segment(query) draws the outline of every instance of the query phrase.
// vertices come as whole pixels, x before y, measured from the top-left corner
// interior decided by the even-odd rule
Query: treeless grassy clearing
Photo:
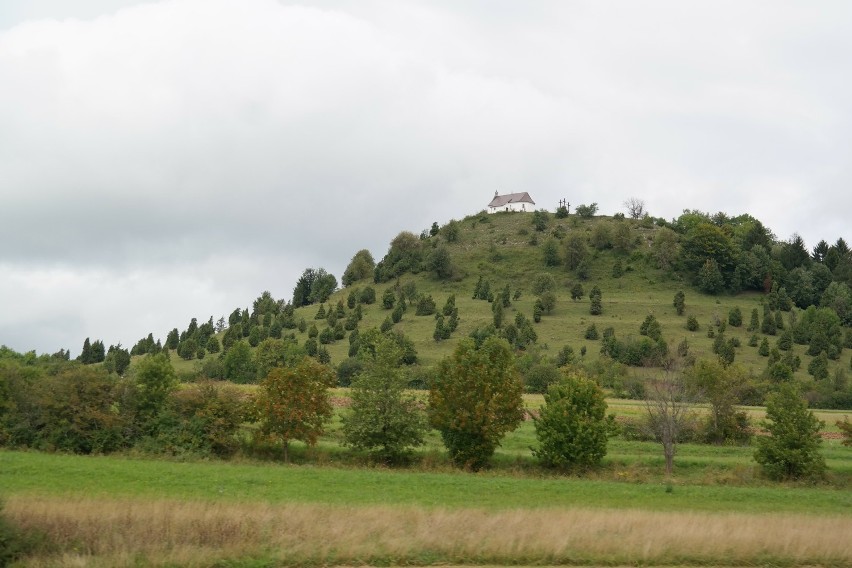
[[[27,566],[150,565],[206,566],[223,559],[265,561],[290,565],[368,563],[416,564],[437,563],[623,564],[740,565],[762,564],[848,566],[852,561],[852,517],[818,517],[790,514],[703,513],[581,509],[488,511],[473,509],[429,509],[414,507],[370,506],[355,507],[308,504],[248,504],[161,500],[153,501],[102,498],[12,497],[7,502],[7,514],[20,525],[43,532],[56,547],[56,554],[31,559]]]

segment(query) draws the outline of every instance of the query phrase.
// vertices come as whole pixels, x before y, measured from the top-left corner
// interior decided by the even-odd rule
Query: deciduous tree
[[[328,390],[336,384],[335,374],[329,367],[305,356],[295,367],[274,367],[260,384],[255,401],[255,406],[259,422],[258,435],[280,442],[283,448],[285,462],[289,460],[289,445],[292,440],[301,440],[311,448],[315,445],[332,413]]]
[[[523,418],[522,382],[515,367],[513,354],[507,342],[492,336],[484,340],[481,347],[477,349],[472,339],[461,340],[453,355],[440,362],[429,392],[429,416],[432,426],[439,430],[452,460],[457,466],[477,470],[486,466],[503,436],[517,427]]]
[[[363,367],[352,383],[350,394],[352,402],[349,413],[343,417],[344,444],[354,448],[373,452],[386,462],[393,463],[400,461],[412,447],[422,446],[427,425],[426,418],[415,398],[405,393],[406,379],[399,368],[402,363],[402,350],[390,337],[382,337],[377,340],[374,357],[362,358]]]

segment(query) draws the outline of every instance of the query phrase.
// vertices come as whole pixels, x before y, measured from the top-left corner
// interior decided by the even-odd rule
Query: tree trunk
[[[668,442],[664,444],[665,470],[666,478],[670,478],[673,473],[673,462],[675,450],[674,444],[672,442]]]

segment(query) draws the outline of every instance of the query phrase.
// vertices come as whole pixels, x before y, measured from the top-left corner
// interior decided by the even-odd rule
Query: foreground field
[[[488,511],[484,510],[372,506],[284,505],[109,499],[16,498],[10,501],[10,512],[17,521],[46,531],[65,553],[44,562],[70,566],[89,565],[129,566],[143,564],[254,566],[320,564],[422,564],[445,563],[659,565],[801,565],[848,566],[852,559],[852,517],[819,518],[794,514],[775,515],[653,512],[574,509]]]
[[[88,457],[0,451],[0,482],[6,498],[6,513],[19,524],[42,532],[53,546],[44,556],[27,559],[28,566],[135,566],[139,565],[218,566],[257,566],[323,564],[517,564],[849,566],[852,560],[852,492],[823,487],[676,485],[498,474],[439,473],[246,463],[199,462],[187,463],[113,457]]]

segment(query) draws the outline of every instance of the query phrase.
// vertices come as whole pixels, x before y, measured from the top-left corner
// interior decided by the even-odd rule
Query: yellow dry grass
[[[154,565],[206,566],[225,559],[263,558],[286,564],[360,564],[373,562],[385,564],[476,563],[507,564],[587,564],[748,565],[763,564],[852,566],[852,517],[816,517],[804,515],[772,515],[579,509],[527,510],[492,512],[477,510],[441,510],[406,507],[348,507],[290,504],[286,505],[92,499],[69,499],[46,497],[10,497],[5,512],[16,524],[43,532],[54,547],[52,554],[26,559],[26,566],[111,566]]]

